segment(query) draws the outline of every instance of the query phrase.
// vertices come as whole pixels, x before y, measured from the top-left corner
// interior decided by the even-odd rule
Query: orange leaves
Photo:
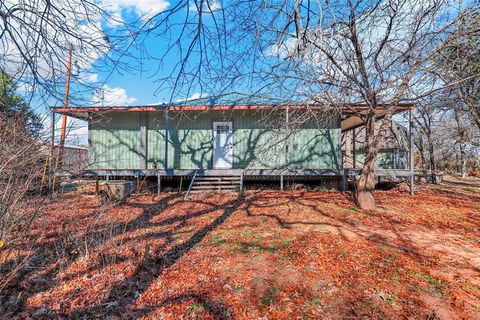
[[[192,318],[311,318],[344,316],[370,318],[424,317],[432,313],[431,298],[466,318],[476,315],[472,305],[478,296],[475,263],[480,249],[471,244],[480,240],[472,214],[477,212],[478,204],[472,196],[458,193],[458,189],[421,188],[420,193],[414,197],[393,191],[376,192],[380,210],[370,213],[358,210],[345,194],[329,192],[281,192],[269,191],[247,192],[243,200],[234,195],[197,195],[186,201],[175,194],[164,194],[159,197],[144,195],[134,196],[121,205],[112,206],[103,204],[95,197],[83,194],[67,195],[50,203],[39,220],[35,223],[30,240],[36,249],[30,253],[34,257],[25,277],[7,290],[10,295],[25,297],[23,313],[7,304],[7,315],[28,317],[40,309],[47,314],[73,317]]]

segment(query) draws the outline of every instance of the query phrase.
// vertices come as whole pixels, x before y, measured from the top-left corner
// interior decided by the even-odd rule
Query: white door
[[[228,169],[232,168],[233,158],[233,146],[232,139],[233,133],[232,122],[213,122],[213,168],[218,169]]]

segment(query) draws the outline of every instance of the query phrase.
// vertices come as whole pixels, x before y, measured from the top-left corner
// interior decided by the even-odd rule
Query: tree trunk
[[[427,134],[428,148],[429,152],[430,168],[431,173],[432,183],[436,184],[437,179],[436,178],[437,172],[436,161],[435,157],[434,150],[433,138],[431,132],[428,132]]]
[[[424,144],[422,139],[419,139],[417,144],[416,145],[420,155],[421,167],[424,174],[426,174],[427,166],[427,162],[425,153],[425,149]]]
[[[374,191],[376,183],[376,179],[374,173],[374,161],[370,161],[368,164],[366,161],[362,169],[361,175],[357,185],[357,203],[360,208],[364,210],[376,210],[374,195]]]
[[[466,176],[466,161],[465,140],[465,130],[462,126],[462,124],[459,113],[457,110],[455,113],[455,118],[457,125],[458,136],[458,140],[460,155],[460,172],[462,177],[465,178]]]
[[[357,204],[362,210],[376,210],[374,195],[376,180],[374,173],[375,160],[378,152],[378,141],[374,144],[375,132],[375,120],[373,116],[367,123],[365,127],[365,132],[366,152],[365,159],[357,186],[357,192],[356,196]]]
[[[466,156],[465,147],[464,143],[460,142],[459,146],[460,152],[460,171],[462,178],[465,178],[467,176],[466,169]]]

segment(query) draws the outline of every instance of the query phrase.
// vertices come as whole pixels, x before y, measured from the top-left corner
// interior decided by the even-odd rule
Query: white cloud
[[[136,98],[128,96],[126,91],[124,88],[116,87],[111,87],[107,85],[103,85],[101,89],[98,90],[97,89],[92,98],[92,103],[98,105],[108,106],[115,105],[128,105],[135,102]]]
[[[31,92],[33,89],[33,85],[29,83],[21,82],[23,83],[17,83],[17,90],[20,91],[27,92]]]
[[[46,2],[35,2],[34,9],[29,9],[22,4],[23,2],[8,0],[2,3],[6,11],[11,11],[13,16],[9,20],[9,30],[15,30],[14,34],[5,33],[0,44],[0,68],[10,74],[18,83],[29,83],[37,88],[39,84],[49,90],[63,90],[62,85],[58,88],[52,87],[52,80],[56,83],[63,83],[59,79],[65,75],[69,46],[73,47],[72,59],[73,63],[72,73],[76,74],[79,70],[89,70],[98,59],[109,52],[111,48],[102,29],[102,13],[96,4],[86,2],[78,0],[60,1],[55,3],[55,7],[61,14],[49,16],[49,23],[45,24],[45,17],[39,13],[49,11],[45,8],[50,4]],[[34,63],[32,68],[28,61]]]
[[[114,27],[119,25],[123,23],[123,19],[122,14],[129,11],[133,12],[144,20],[146,20],[150,18],[154,15],[167,9],[170,3],[164,0],[103,0],[102,3],[105,9],[111,14],[111,18],[108,22],[110,26]]]
[[[203,5],[201,9],[202,13],[213,13],[219,10],[221,10],[222,6],[220,0],[211,0],[207,1],[203,1]],[[190,4],[189,9],[193,11],[200,11],[198,7],[197,6],[199,5],[199,1],[192,1]]]
[[[116,27],[122,25],[124,22],[122,18],[120,10],[116,11],[114,11],[110,13],[111,15],[108,20],[107,22],[110,27]]]
[[[81,72],[80,73],[78,77],[79,81],[86,83],[89,83],[98,82],[98,75],[97,73]]]

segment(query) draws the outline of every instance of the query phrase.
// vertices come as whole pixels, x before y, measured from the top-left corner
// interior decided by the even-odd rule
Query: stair
[[[211,192],[237,192],[242,193],[243,189],[243,173],[239,175],[207,175],[195,174],[191,181],[189,188],[185,196],[186,199],[190,193]]]

